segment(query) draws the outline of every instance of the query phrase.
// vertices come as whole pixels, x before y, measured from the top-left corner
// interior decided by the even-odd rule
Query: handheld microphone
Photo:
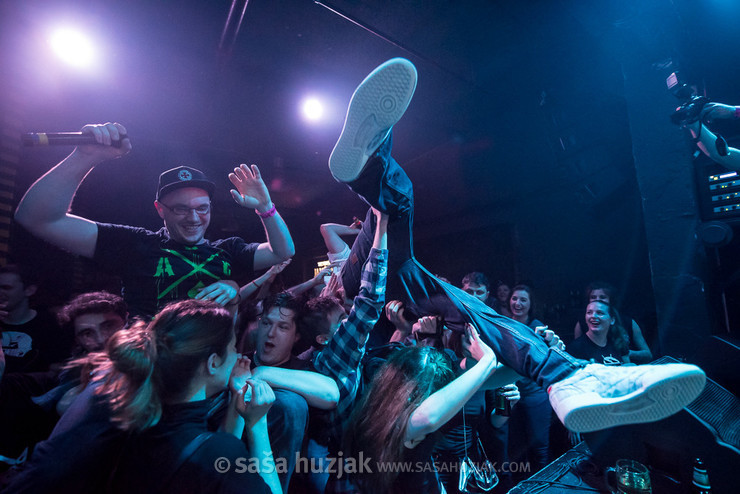
[[[22,141],[25,146],[33,146],[84,145],[97,144],[94,135],[80,132],[59,132],[57,133],[27,133],[22,135]],[[119,141],[112,141],[112,146],[120,149],[122,140],[128,137],[127,135],[120,135]]]

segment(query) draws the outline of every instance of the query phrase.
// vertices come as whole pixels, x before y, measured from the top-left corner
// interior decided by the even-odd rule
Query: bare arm
[[[92,168],[101,162],[123,156],[131,150],[131,143],[127,137],[122,139],[120,149],[110,145],[127,134],[125,128],[121,124],[108,123],[104,125],[86,125],[81,131],[94,135],[98,144],[79,146],[65,159],[36,181],[29,189],[20,202],[15,214],[15,220],[34,235],[74,254],[91,258],[94,254],[98,232],[96,223],[69,213],[74,195],[78,187]]]
[[[437,430],[459,412],[466,403],[496,369],[497,362],[493,351],[479,339],[477,331],[470,326],[465,331],[470,331],[479,347],[483,349],[483,354],[472,368],[424,400],[408,419],[404,443],[408,448],[412,448],[419,444],[427,435]]]
[[[272,387],[292,391],[302,396],[310,406],[326,410],[335,408],[339,399],[339,390],[335,381],[327,376],[316,372],[288,369],[266,366],[257,366],[253,373],[254,377],[264,380]]]
[[[239,301],[244,300],[270,286],[280,272],[281,273],[290,262],[292,261],[289,259],[273,266],[259,277],[251,281],[239,289]]]
[[[699,122],[696,122],[688,126],[694,139],[699,138],[697,145],[702,152],[718,164],[722,165],[731,170],[740,171],[740,150],[732,147],[728,147],[728,152],[727,156],[723,156],[719,155],[715,143],[718,137],[708,129],[707,126]]]
[[[580,337],[583,333],[582,334],[582,329],[580,323],[580,321],[578,321],[575,326],[574,329],[574,339],[576,339]]]
[[[286,290],[295,296],[299,296],[315,287],[324,284],[324,277],[331,275],[332,271],[339,263],[332,263],[319,271],[313,278],[292,287]]]
[[[334,223],[327,223],[320,225],[320,232],[324,240],[325,245],[330,253],[337,254],[341,252],[346,248],[347,244],[341,239],[341,235],[357,235],[360,231],[355,222],[350,225],[342,225]]]
[[[282,489],[275,465],[268,433],[266,416],[269,409],[275,400],[275,394],[267,383],[254,379],[250,379],[247,385],[236,393],[233,400],[236,409],[245,422],[244,433],[244,440],[251,455],[259,460],[259,474],[268,486],[273,494],[282,494]],[[245,391],[250,388],[251,396],[245,397]]]
[[[632,320],[632,327],[633,343],[637,350],[630,350],[628,356],[630,361],[637,363],[646,363],[653,360],[653,355],[645,339],[639,326],[636,321]]]
[[[280,214],[276,212],[274,216],[262,219],[267,239],[267,242],[260,244],[255,254],[254,263],[254,269],[264,269],[271,266],[291,258],[295,255],[295,247],[287,226]]]
[[[231,399],[221,424],[220,429],[226,433],[234,435],[237,439],[242,439],[242,435],[245,429],[246,422],[240,411],[239,400],[244,400],[244,390],[247,383],[251,376],[251,359],[242,355],[238,355],[237,361],[232,370],[229,380],[229,388],[231,392]]]
[[[388,342],[403,342],[411,333],[413,326],[410,322],[405,319],[404,314],[404,307],[402,301],[394,300],[387,303],[385,307],[385,313],[390,322],[396,327],[396,329]]]
[[[229,175],[229,179],[235,187],[231,192],[233,199],[241,206],[247,208],[254,208],[257,213],[264,214],[272,212],[268,217],[261,217],[266,234],[267,242],[260,244],[255,254],[254,263],[254,269],[258,270],[267,268],[293,257],[295,250],[294,244],[287,226],[279,213],[275,210],[266,186],[256,165],[249,166],[242,164]]]

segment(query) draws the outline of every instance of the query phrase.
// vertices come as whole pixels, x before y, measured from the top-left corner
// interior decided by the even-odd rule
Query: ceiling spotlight
[[[324,113],[324,108],[322,103],[318,99],[314,98],[307,98],[302,105],[302,112],[305,118],[309,121],[314,122],[319,121],[322,117]]]
[[[78,31],[67,28],[61,28],[52,33],[49,38],[49,42],[55,54],[66,63],[78,68],[87,68],[93,63],[96,57],[95,49],[90,39]]]

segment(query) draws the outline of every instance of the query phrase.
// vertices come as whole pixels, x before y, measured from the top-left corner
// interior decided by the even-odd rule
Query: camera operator
[[[708,103],[701,109],[700,118],[695,121],[686,123],[687,127],[690,131],[699,149],[714,161],[722,165],[731,170],[740,171],[740,150],[728,146],[724,138],[710,131],[707,125],[718,119],[740,119],[740,107],[733,106],[717,103]]]

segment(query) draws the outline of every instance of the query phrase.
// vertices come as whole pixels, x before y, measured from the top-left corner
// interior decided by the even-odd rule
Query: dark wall
[[[420,71],[417,93],[403,120],[394,129],[394,154],[415,183],[417,253],[424,265],[456,282],[467,272],[479,268],[512,284],[523,280],[535,286],[540,318],[567,333],[584,306],[580,293],[587,282],[605,278],[623,291],[624,306],[654,340],[670,306],[685,306],[685,299],[674,294],[684,261],[704,263],[702,247],[689,238],[696,211],[690,176],[680,174],[681,184],[667,178],[688,166],[691,153],[680,130],[667,121],[674,105],[654,67],[677,62],[693,81],[704,82],[714,100],[740,102],[737,83],[738,54],[725,48],[736,45],[737,7],[664,0],[591,2],[584,0],[509,2],[337,2],[348,16],[364,22],[366,30],[311,2],[250,0],[242,31],[227,57],[217,46],[228,9],[227,2],[134,2],[83,7],[64,1],[69,14],[116,38],[108,48],[106,69],[95,81],[57,67],[49,58],[36,65],[42,28],[54,9],[39,9],[44,2],[5,2],[0,20],[2,53],[8,77],[0,79],[0,88],[19,87],[15,110],[25,130],[74,130],[85,123],[118,120],[127,125],[135,149],[129,156],[96,168],[81,187],[72,211],[92,219],[158,228],[161,224],[151,205],[158,173],[180,163],[202,168],[219,184],[210,238],[237,235],[261,241],[264,235],[257,216],[235,207],[228,194],[227,173],[238,163],[259,163],[275,201],[293,233],[299,254],[285,273],[286,283],[302,281],[323,249],[317,227],[323,222],[349,223],[353,216],[364,217],[365,207],[347,188],[331,180],[326,164],[354,86],[377,64],[396,55],[410,58]],[[61,253],[47,254],[42,244],[14,234],[14,256],[39,263],[60,297],[69,289],[73,263]],[[18,171],[16,196],[64,155],[66,150],[25,149]],[[295,107],[305,89],[322,93],[330,104],[330,118],[321,126],[308,127],[296,117]],[[690,270],[695,303],[701,303],[704,295],[695,291],[705,275]],[[679,214],[668,218],[660,203],[669,192]],[[676,256],[671,262],[657,263],[664,250]],[[685,221],[679,232],[659,226]]]

